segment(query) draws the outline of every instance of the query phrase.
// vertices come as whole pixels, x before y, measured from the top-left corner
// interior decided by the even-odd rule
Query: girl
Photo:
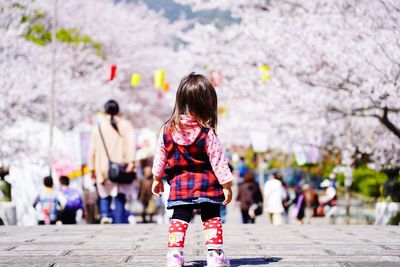
[[[166,179],[171,188],[167,206],[168,209],[173,209],[173,215],[170,222],[167,261],[167,266],[184,266],[183,251],[186,231],[194,209],[200,209],[205,233],[205,243],[208,250],[207,255],[207,267],[230,266],[230,262],[226,257],[222,249],[223,242],[222,231],[222,225],[220,215],[220,204],[228,205],[233,197],[231,189],[233,176],[229,169],[228,164],[223,154],[223,150],[215,132],[217,124],[217,96],[211,81],[202,75],[192,73],[182,80],[177,91],[175,107],[169,120],[164,124],[159,137],[153,167],[154,180],[152,186],[152,193],[160,197],[164,190],[162,178]]]

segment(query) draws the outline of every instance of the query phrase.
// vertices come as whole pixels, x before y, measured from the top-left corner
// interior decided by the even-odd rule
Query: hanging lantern
[[[261,78],[261,80],[265,82],[266,81],[267,81],[272,77],[268,74],[263,74]]]
[[[262,72],[266,72],[270,71],[270,67],[267,65],[261,65],[260,68],[261,73]]]
[[[160,69],[158,69],[154,71],[154,87],[161,89],[162,89],[165,82],[165,71]]]
[[[271,77],[269,73],[270,71],[270,67],[267,65],[261,65],[259,69],[262,74],[261,80],[264,82],[270,80]]]
[[[132,87],[135,87],[139,85],[141,81],[141,75],[138,73],[133,73],[131,77],[131,82],[130,82]]]
[[[221,116],[226,114],[228,110],[227,111],[227,107],[223,106],[222,106],[217,109],[218,115],[222,115]]]
[[[169,90],[169,83],[164,83],[162,87],[163,92],[168,92]]]
[[[116,65],[115,65],[111,65],[110,72],[109,81],[115,80],[114,79],[116,75],[117,67]]]

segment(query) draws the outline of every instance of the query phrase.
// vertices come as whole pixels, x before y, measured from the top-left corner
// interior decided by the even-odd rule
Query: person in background
[[[107,115],[105,120],[97,127],[92,132],[89,152],[88,167],[90,171],[92,179],[95,181],[99,198],[99,207],[101,219],[100,223],[104,224],[113,223],[126,223],[126,211],[125,209],[126,197],[132,193],[134,189],[133,183],[129,184],[119,184],[112,182],[108,179],[109,160],[100,134],[100,129],[110,158],[113,162],[120,163],[127,163],[127,172],[134,172],[135,146],[133,132],[133,128],[130,122],[124,119],[120,115],[118,103],[114,100],[108,100],[104,106],[104,110]],[[113,201],[115,207],[113,219],[110,206]]]
[[[139,189],[138,198],[141,202],[143,207],[142,214],[142,219],[143,223],[152,222],[152,217],[155,211],[155,204],[153,199],[153,195],[151,191],[151,189],[153,181],[152,168],[149,166],[147,166],[143,168],[143,172],[144,176],[140,181]],[[146,218],[148,214],[150,217],[149,222]],[[151,206],[153,205],[154,207]]]
[[[249,170],[245,162],[245,158],[241,156],[239,160],[238,167],[237,165],[236,172],[238,173],[238,177],[239,181],[238,181],[240,184],[243,180],[246,174]]]
[[[60,186],[60,192],[63,196],[66,201],[65,208],[59,213],[59,218],[63,224],[76,224],[77,220],[77,217],[82,217],[83,211],[83,201],[81,195],[79,191],[74,189],[69,186],[70,181],[67,176],[62,176],[59,178]]]
[[[318,202],[318,195],[314,187],[307,184],[306,183],[303,187],[303,192],[305,203],[305,223],[310,224],[311,222],[311,218],[316,215],[316,212],[319,205]]]
[[[314,188],[311,187],[308,183],[304,183],[296,194],[296,199],[295,197],[294,203],[296,203],[296,212],[299,225],[300,224],[305,224],[303,223],[309,224],[311,223],[311,219],[317,209],[318,205],[318,197],[316,193]]]
[[[269,180],[265,183],[264,188],[264,199],[265,203],[266,211],[269,217],[271,224],[276,225],[281,225],[283,222],[283,216],[284,210],[283,201],[287,198],[286,192],[283,186],[281,181],[279,179],[280,175],[277,173],[272,173],[269,178]]]
[[[11,204],[12,199],[11,192],[11,184],[6,181],[5,178],[9,173],[9,171],[8,167],[2,166],[0,166],[0,225],[3,225],[16,224],[16,211],[15,206],[12,208],[2,208],[2,206],[1,202]]]
[[[38,212],[38,225],[51,224],[56,224],[58,217],[58,211],[63,209],[66,202],[63,196],[58,192],[54,190],[53,180],[51,176],[48,176],[43,179],[44,188],[39,194],[35,200],[33,206]]]
[[[305,210],[305,203],[303,191],[301,187],[297,185],[295,186],[294,187],[295,197],[293,202],[295,203],[295,218],[297,219],[297,223],[300,224],[304,224]]]
[[[139,161],[139,166],[136,166],[138,177],[139,178],[143,178],[145,174],[144,175],[145,169],[146,167],[151,166],[152,166],[153,162],[153,157],[144,157],[146,158],[141,158]]]
[[[1,166],[0,169],[0,202],[10,202],[12,201],[11,192],[11,184],[6,181],[5,178],[9,173],[9,172],[8,168]]]
[[[258,184],[255,180],[255,176],[252,171],[248,171],[244,176],[244,180],[239,186],[238,194],[236,200],[240,202],[240,206],[242,217],[242,223],[246,224],[249,223],[255,223],[255,216],[250,216],[249,212],[251,207],[255,204],[258,205],[263,201],[261,191]],[[262,208],[262,204],[261,206],[258,208]]]
[[[226,223],[227,211],[227,209],[226,205],[222,205],[221,204],[220,209],[221,220],[223,224]],[[228,167],[233,174],[234,170],[234,169],[232,165],[229,161],[228,159]],[[226,157],[228,158],[228,156]]]
[[[330,180],[324,180],[320,185],[323,190],[324,190],[324,194],[319,197],[320,208],[322,206],[325,217],[329,219],[330,223],[334,223],[335,218],[335,214],[337,210],[336,204],[337,200],[337,195],[336,190]]]
[[[285,224],[289,224],[289,209],[291,204],[293,203],[289,193],[289,187],[285,182],[283,178],[283,176],[278,173],[277,172],[276,177],[279,181],[281,181],[283,188],[285,192],[286,197],[282,200],[282,204],[284,209],[284,214],[283,212]]]

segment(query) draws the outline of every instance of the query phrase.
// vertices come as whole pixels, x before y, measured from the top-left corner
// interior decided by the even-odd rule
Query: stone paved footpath
[[[298,225],[291,225],[279,227],[260,224],[252,225],[226,224],[225,229],[225,251],[231,260],[232,266],[338,266],[400,266],[400,227],[356,226]],[[165,262],[167,231],[167,225],[139,225],[95,225],[16,227],[0,227],[0,266],[138,266],[165,266]],[[187,239],[185,253],[187,266],[205,266],[205,252],[203,244],[203,236],[201,223],[190,224]]]

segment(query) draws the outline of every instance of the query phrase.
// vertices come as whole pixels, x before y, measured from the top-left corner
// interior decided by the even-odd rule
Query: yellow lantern
[[[165,71],[160,69],[158,69],[154,71],[154,87],[162,89],[165,82]]]
[[[268,65],[261,65],[259,69],[262,74],[261,80],[265,82],[266,81],[268,81],[271,77],[269,73],[271,69],[270,68]]]
[[[225,115],[226,114],[228,110],[227,111],[227,107],[223,106],[221,107],[219,107],[217,111],[219,115]]]
[[[261,80],[263,81],[267,81],[272,77],[268,74],[264,74],[264,76],[263,74]]]
[[[270,71],[270,67],[267,65],[261,65],[260,68],[261,73],[262,72],[266,72]]]
[[[138,73],[133,73],[131,77],[131,82],[130,82],[132,87],[135,87],[139,85],[141,81],[141,75]]]

